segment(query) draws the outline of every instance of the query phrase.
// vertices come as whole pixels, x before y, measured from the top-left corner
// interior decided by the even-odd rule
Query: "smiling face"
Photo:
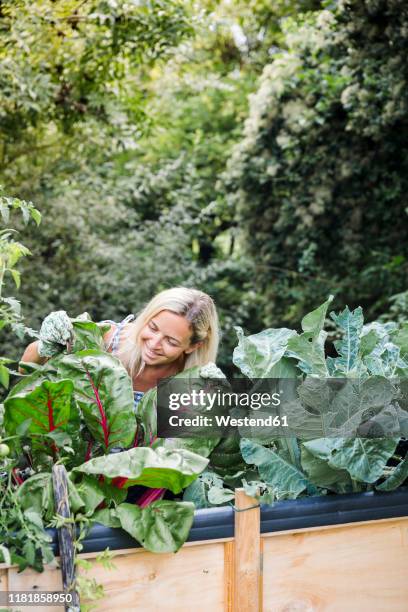
[[[168,310],[163,310],[149,320],[140,333],[140,338],[143,361],[148,365],[159,365],[168,364],[177,360],[185,354],[189,354],[198,348],[200,343],[190,345],[190,340],[192,332],[190,324],[185,317],[174,313]]]

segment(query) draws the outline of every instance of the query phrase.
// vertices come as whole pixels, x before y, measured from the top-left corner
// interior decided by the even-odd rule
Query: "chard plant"
[[[149,419],[142,418],[138,424],[133,406],[133,392],[130,378],[120,362],[104,350],[103,336],[107,327],[95,325],[86,313],[72,320],[73,341],[61,352],[41,366],[24,364],[25,375],[13,386],[0,409],[0,562],[17,563],[20,569],[30,566],[39,571],[54,559],[47,527],[55,527],[58,518],[55,514],[51,472],[54,463],[64,463],[69,473],[69,498],[71,511],[81,534],[85,523],[89,526],[96,520],[124,528],[149,550],[159,552],[176,552],[186,539],[193,520],[194,506],[191,502],[161,499],[167,489],[177,495],[205,469],[209,460],[187,448],[149,448],[154,439]],[[15,264],[30,251],[14,239],[14,230],[6,229],[0,233],[0,329],[7,325],[20,334],[26,331],[38,338],[37,333],[23,326],[19,303],[15,298],[2,296],[5,276],[10,274],[18,288],[21,279]],[[26,223],[31,217],[38,224],[42,218],[32,203],[4,196],[0,192],[0,215],[7,224],[12,210],[20,210]],[[125,503],[130,485],[144,485],[147,491],[136,504]],[[0,357],[0,383],[6,388],[9,384],[9,358]],[[138,446],[142,421],[147,438],[147,447]]]
[[[14,475],[14,493],[25,512],[36,512],[46,527],[52,524],[54,511],[51,470],[56,461],[64,463],[69,473],[69,488],[70,506],[73,513],[108,525],[121,526],[147,549],[156,552],[176,552],[185,541],[193,520],[194,506],[191,502],[161,499],[166,490],[179,495],[206,467],[209,459],[186,448],[168,448],[159,444],[155,447],[136,445],[138,425],[134,411],[131,379],[118,359],[104,351],[103,335],[107,327],[93,323],[86,314],[71,320],[74,332],[73,345],[35,369],[12,388],[4,403],[5,410],[3,428],[11,452],[6,462]],[[132,504],[126,502],[128,487],[140,485],[148,488],[141,503]],[[23,476],[28,471],[27,481]]]

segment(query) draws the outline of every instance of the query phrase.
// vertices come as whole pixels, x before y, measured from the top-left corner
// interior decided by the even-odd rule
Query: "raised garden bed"
[[[229,611],[317,611],[324,610],[348,612],[379,611],[406,612],[408,597],[408,576],[406,566],[408,551],[408,486],[389,493],[370,492],[343,495],[316,497],[278,502],[272,506],[254,507],[257,503],[242,491],[237,492],[236,503],[237,513],[231,506],[196,511],[193,525],[187,542],[177,554],[152,554],[135,545],[135,541],[123,530],[95,525],[84,541],[84,550],[81,556],[90,560],[107,547],[115,551],[115,569],[105,570],[95,563],[89,574],[105,587],[105,598],[97,602],[96,611],[126,610]],[[0,568],[0,590],[61,590],[61,574],[59,570],[46,568],[43,574],[28,569],[21,573],[3,564]],[[56,533],[54,532],[54,550],[58,554]],[[62,608],[47,607],[48,612]]]
[[[246,338],[240,329],[233,361],[255,388],[267,375],[296,382],[287,402],[279,408],[293,427],[278,437],[276,430],[248,431],[247,426],[238,426],[240,439],[220,436],[220,441],[206,436],[179,439],[160,433],[156,417],[163,414],[155,387],[145,394],[135,413],[131,380],[121,364],[102,349],[102,330],[89,319],[75,319],[76,341],[73,352],[55,357],[14,386],[5,402],[4,426],[6,447],[3,476],[2,557],[9,565],[1,565],[1,590],[62,590],[61,571],[48,565],[42,574],[28,569],[20,574],[12,563],[39,568],[53,560],[43,525],[58,525],[62,543],[74,524],[68,511],[60,516],[61,500],[70,500],[70,510],[78,523],[99,522],[83,542],[81,557],[90,559],[87,577],[104,586],[105,597],[96,603],[96,610],[227,610],[250,611],[379,610],[407,611],[408,592],[406,566],[408,514],[408,474],[407,325],[363,324],[361,309],[331,315],[343,333],[336,345],[337,358],[325,357],[323,326],[331,299],[302,319],[302,334],[287,329],[267,330]],[[208,389],[208,379],[221,376],[214,364],[189,368],[171,379],[190,389]],[[78,567],[79,581],[67,568],[75,547],[67,545],[62,571],[66,588],[80,593],[82,603],[98,589],[83,589],[85,566]],[[115,569],[104,569],[95,558],[108,547],[116,552]],[[56,496],[55,471],[67,470],[65,491]],[[287,499],[261,509],[254,496],[263,502]],[[401,386],[390,382],[395,372],[401,374]],[[236,490],[235,509],[227,505]],[[160,499],[166,489],[176,498]],[[222,375],[216,384],[222,387],[226,382]]]

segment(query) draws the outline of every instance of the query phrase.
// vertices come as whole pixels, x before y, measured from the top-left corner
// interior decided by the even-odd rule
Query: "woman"
[[[135,408],[146,391],[157,385],[159,380],[176,374],[190,367],[215,362],[219,343],[219,326],[217,312],[213,301],[209,295],[196,289],[180,287],[175,287],[161,292],[151,299],[135,319],[133,315],[129,315],[119,325],[110,320],[111,328],[104,336],[106,350],[117,356],[126,368],[133,382]],[[142,508],[168,494],[164,489],[148,489],[142,486],[136,486],[129,489],[127,500],[132,503],[136,501]],[[39,340],[27,346],[21,361],[43,363],[46,359],[39,350]],[[70,330],[65,329],[63,324],[59,329],[65,342],[70,336]],[[61,319],[71,325],[66,313],[52,313],[57,317],[62,314],[57,325],[61,325]],[[124,450],[120,448],[109,451],[114,452]]]
[[[157,385],[159,380],[176,374],[190,367],[215,362],[219,343],[219,326],[217,312],[212,298],[205,293],[196,289],[181,287],[175,287],[161,292],[154,296],[135,319],[133,315],[129,315],[119,325],[110,320],[111,327],[104,337],[106,349],[116,355],[126,368],[132,379],[136,404],[140,400],[144,392]],[[23,362],[43,363],[47,359],[40,355],[37,341],[29,344],[22,357]]]

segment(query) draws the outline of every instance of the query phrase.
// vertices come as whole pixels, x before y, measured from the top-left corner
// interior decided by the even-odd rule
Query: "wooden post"
[[[58,538],[63,587],[64,591],[68,592],[72,594],[72,602],[65,604],[65,610],[68,611],[80,610],[79,596],[75,588],[75,571],[74,524],[68,524],[58,529]],[[68,495],[68,479],[66,470],[63,465],[54,465],[52,472],[52,476],[56,514],[70,519],[70,511]]]
[[[229,541],[224,544],[224,612],[234,612],[234,600],[235,592],[234,594],[235,582],[235,541]]]
[[[257,500],[247,495],[243,489],[235,489],[235,559],[233,610],[237,612],[260,612],[262,608],[262,563],[260,529],[260,509]]]

